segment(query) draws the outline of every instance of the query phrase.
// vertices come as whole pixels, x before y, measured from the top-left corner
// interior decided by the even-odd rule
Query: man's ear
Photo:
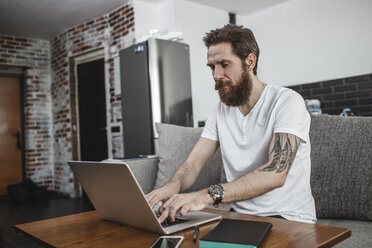
[[[257,59],[256,55],[252,54],[254,53],[249,53],[245,60],[245,61],[247,65],[247,70],[249,71],[253,71],[253,69],[254,69],[256,65]]]

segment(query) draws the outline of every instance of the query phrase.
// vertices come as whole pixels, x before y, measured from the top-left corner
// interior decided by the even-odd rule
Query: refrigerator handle
[[[160,84],[160,80],[158,58],[158,50],[156,42],[156,39],[149,38],[148,41],[148,48],[149,52],[148,55],[150,84],[152,108],[153,137],[158,139],[158,134],[156,128],[155,123],[162,123],[161,116],[162,116],[161,109],[161,99]]]

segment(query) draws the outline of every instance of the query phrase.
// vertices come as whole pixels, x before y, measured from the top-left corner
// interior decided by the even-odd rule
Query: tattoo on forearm
[[[264,171],[276,171],[276,173],[282,173],[284,170],[288,174],[289,171],[293,163],[300,141],[298,137],[284,133],[276,133],[273,147],[271,152],[273,157],[272,162],[266,167],[261,170]]]

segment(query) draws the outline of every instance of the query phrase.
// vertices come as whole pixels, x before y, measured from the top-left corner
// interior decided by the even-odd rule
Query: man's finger
[[[159,202],[164,200],[164,197],[161,196],[161,193],[157,192],[153,192],[155,193],[151,195],[148,199],[149,205],[150,203],[151,208],[154,208]]]
[[[147,199],[152,209],[157,203],[156,196],[157,195],[151,195],[151,197],[150,195],[148,199]]]
[[[173,223],[175,220],[176,213],[182,208],[185,203],[184,202],[182,199],[178,199],[177,201],[173,201],[173,203],[172,204],[168,206],[169,210],[169,211],[168,215]]]
[[[158,219],[159,222],[161,223],[165,222],[164,221],[168,216],[168,211],[170,210],[167,209],[166,208]]]
[[[163,205],[161,205],[158,210],[159,210],[159,213],[162,214],[164,212],[165,208],[164,209]]]
[[[174,200],[177,199],[177,195],[173,195],[173,196],[166,200],[164,204],[162,205],[165,209],[166,208],[170,205],[174,203],[172,202],[176,201]]]
[[[187,214],[190,210],[191,208],[189,204],[187,204],[183,205],[183,207],[179,210],[181,211],[179,211],[181,216],[183,216]]]

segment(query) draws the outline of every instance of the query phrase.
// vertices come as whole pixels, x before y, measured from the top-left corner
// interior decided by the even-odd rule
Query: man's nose
[[[224,78],[224,73],[222,69],[223,68],[218,68],[216,67],[214,71],[213,78],[214,76],[214,80],[220,80]]]

